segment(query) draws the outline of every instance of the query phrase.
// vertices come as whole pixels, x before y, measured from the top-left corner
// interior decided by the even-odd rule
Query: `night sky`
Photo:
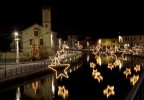
[[[35,23],[41,24],[41,8],[42,4],[51,5],[52,9],[52,30],[59,33],[64,35],[71,34],[86,35],[90,35],[96,37],[112,37],[116,36],[120,32],[126,34],[143,34],[144,32],[144,6],[141,5],[144,3],[127,2],[129,3],[123,2],[115,2],[105,1],[99,2],[91,0],[39,0],[3,0],[3,3],[1,0],[0,7],[0,37],[6,36],[4,37],[8,38],[12,38],[10,37],[9,37],[12,33],[14,29],[16,29],[20,31],[25,28],[30,26]],[[4,38],[3,38],[1,39],[0,40],[0,44],[4,42]],[[0,48],[2,48],[2,45],[0,45]]]

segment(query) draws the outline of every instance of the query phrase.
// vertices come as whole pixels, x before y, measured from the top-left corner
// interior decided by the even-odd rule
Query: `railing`
[[[21,66],[9,68],[0,70],[0,82],[1,80],[2,79],[7,80],[7,78],[16,77],[19,75],[24,74],[36,72],[41,70],[44,69],[49,68],[47,66],[51,63],[49,61],[45,61],[43,62],[42,62],[35,64]],[[79,54],[78,54],[74,56],[74,55],[70,57],[62,59],[61,63],[68,63],[73,65],[79,62],[80,61],[79,57],[80,59],[82,55],[81,53]]]
[[[144,83],[143,85],[144,81],[144,70],[143,73],[141,75],[139,79],[132,89],[128,95],[125,100],[144,100]]]
[[[16,75],[24,73],[36,71],[43,68],[44,67],[46,67],[46,63],[44,62],[41,63],[32,65],[30,65],[20,66],[11,68],[7,68],[7,69],[0,70],[0,79],[13,76]]]

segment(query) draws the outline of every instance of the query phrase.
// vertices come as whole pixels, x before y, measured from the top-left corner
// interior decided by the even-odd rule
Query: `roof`
[[[22,33],[27,30],[35,26],[38,26],[42,28],[42,26],[36,23],[28,27],[21,31],[21,33]]]

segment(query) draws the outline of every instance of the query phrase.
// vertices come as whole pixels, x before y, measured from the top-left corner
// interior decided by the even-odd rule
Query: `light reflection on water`
[[[90,61],[92,61],[92,59],[89,56],[88,59],[84,60],[84,64],[81,66],[75,66],[75,67],[68,70],[69,76],[69,78],[68,79],[61,77],[60,79],[56,79],[54,73],[40,78],[38,79],[33,80],[29,82],[29,81],[21,85],[20,85],[16,88],[14,88],[5,92],[0,93],[0,98],[3,98],[3,100],[54,100],[52,99],[58,100],[63,98],[62,96],[67,96],[65,97],[71,100],[80,100],[86,98],[84,97],[95,98],[101,98],[98,100],[106,99],[106,97],[101,93],[103,89],[107,86],[107,84],[113,85],[117,84],[115,88],[115,96],[110,97],[109,100],[117,99],[121,97],[123,99],[128,93],[133,86],[131,85],[129,80],[124,77],[123,72],[125,69],[125,67],[135,67],[133,66],[137,63],[143,64],[138,60],[134,60],[133,58],[129,59],[129,57],[127,61],[122,62],[122,64],[117,68],[112,71],[108,70],[106,66],[107,63],[110,62],[114,62],[114,59],[107,59],[101,58],[102,66],[98,66],[97,64],[96,68],[101,72],[101,75],[103,75],[103,81],[99,83],[99,82],[95,80],[92,76],[92,71],[89,66]],[[58,87],[60,86],[64,86],[68,93],[67,94],[63,93],[62,92],[60,97],[59,95],[58,97]],[[139,61],[137,62],[132,62],[134,61]],[[134,74],[134,71],[131,72]],[[96,60],[93,60],[94,61],[96,62]],[[140,73],[141,72],[137,73],[140,74]],[[62,90],[63,92],[65,91],[63,90]]]

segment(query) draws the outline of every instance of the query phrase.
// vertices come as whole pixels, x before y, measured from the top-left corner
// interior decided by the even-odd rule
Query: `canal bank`
[[[48,60],[44,60],[46,61],[42,61],[33,63],[22,64],[14,65],[9,65],[9,68],[1,70],[0,71],[0,88],[4,88],[9,86],[13,84],[16,84],[21,83],[28,80],[32,79],[36,77],[40,77],[44,75],[46,75],[50,73],[51,73],[55,72],[49,68],[48,69],[48,64],[49,66],[51,62]],[[82,56],[80,52],[79,54],[75,55],[77,54],[70,55],[70,53],[68,58],[63,58],[62,63],[67,63],[71,65],[70,67],[72,67],[80,63],[82,58]],[[64,60],[67,59],[66,61]]]

